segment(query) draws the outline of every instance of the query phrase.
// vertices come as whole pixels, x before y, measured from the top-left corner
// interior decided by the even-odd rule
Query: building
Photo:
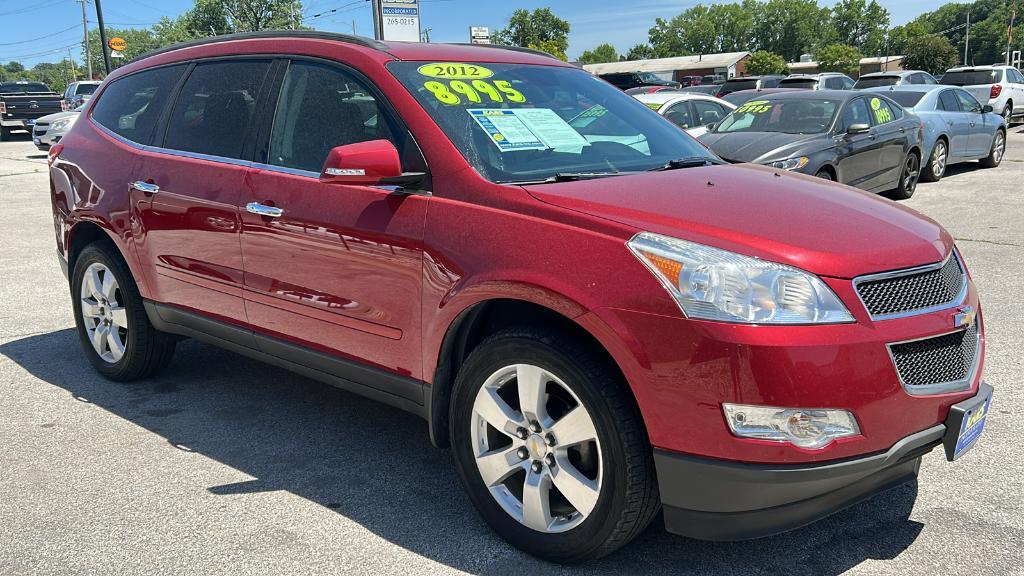
[[[584,65],[584,69],[596,75],[632,72],[651,72],[666,80],[678,80],[684,76],[699,76],[720,74],[727,78],[744,75],[744,62],[750,56],[750,52],[733,52],[731,53],[708,54],[655,59],[636,60]]]
[[[894,56],[876,57],[868,57],[860,59],[859,64],[859,75],[875,72],[886,72],[899,71],[903,70],[902,63],[905,56],[899,55]],[[799,62],[794,62],[787,64],[792,74],[814,74],[819,72],[818,62],[811,60],[802,60]]]

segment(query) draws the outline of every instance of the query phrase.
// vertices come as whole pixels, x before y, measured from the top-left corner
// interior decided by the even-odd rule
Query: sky
[[[715,2],[692,0],[636,0],[629,2],[602,0],[497,1],[493,0],[421,0],[421,27],[429,30],[432,42],[468,42],[469,26],[488,26],[492,31],[504,27],[514,9],[548,7],[571,24],[569,56],[573,60],[584,51],[605,42],[613,43],[620,53],[647,39],[647,32],[657,17],[670,18],[695,4]],[[72,58],[81,61],[82,18],[79,0],[0,0],[0,63],[19,59],[27,68],[40,61],[58,61],[71,50]],[[304,0],[305,24],[320,30],[351,33],[354,25],[357,34],[372,36],[372,18],[369,0]],[[101,0],[107,27],[145,27],[156,22],[163,16],[176,17],[193,6],[193,0]],[[906,23],[925,11],[934,10],[938,4],[933,0],[879,0],[889,10],[893,26]],[[85,0],[91,29],[96,26],[94,0]],[[829,0],[818,0],[822,5],[835,3]]]

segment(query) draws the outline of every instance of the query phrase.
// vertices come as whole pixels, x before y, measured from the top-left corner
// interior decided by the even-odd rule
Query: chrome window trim
[[[897,366],[892,347],[898,345],[936,338],[959,332],[965,332],[967,328],[960,329],[902,341],[887,343],[886,349],[902,388],[911,396],[924,396],[969,390],[980,369],[982,353],[981,347],[982,327],[979,323],[976,333],[975,353],[973,363],[966,377],[960,380],[916,386],[906,384]]]
[[[966,301],[969,285],[967,272],[962,260],[954,248],[947,257],[940,262],[904,269],[859,276],[853,279],[854,291],[863,308],[873,321],[878,321],[902,318],[930,313],[957,307],[961,305]],[[890,279],[904,276],[908,276],[940,269],[947,264],[950,258],[955,258],[962,273],[962,285],[957,295],[949,302],[929,307],[902,312],[876,315],[870,312],[860,293],[859,285],[866,282]]]

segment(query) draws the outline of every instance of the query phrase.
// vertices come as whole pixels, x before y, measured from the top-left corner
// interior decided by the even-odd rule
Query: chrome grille
[[[39,124],[41,123],[36,123],[33,127],[33,134],[37,136],[45,134],[50,124],[45,123]]]
[[[855,286],[859,296],[871,316],[875,319],[924,311],[957,303],[962,299],[966,286],[966,274],[955,252],[945,263],[906,270],[861,277],[855,280]]]
[[[890,352],[900,380],[910,393],[935,393],[961,387],[968,388],[976,364],[979,345],[978,323],[974,323],[967,329],[930,338],[889,345]],[[944,390],[934,390],[940,387]]]

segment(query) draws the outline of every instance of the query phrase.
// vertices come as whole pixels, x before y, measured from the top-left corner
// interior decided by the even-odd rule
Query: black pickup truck
[[[34,123],[36,119],[62,110],[61,104],[62,96],[52,91],[45,84],[38,82],[19,81],[0,83],[0,141],[8,138],[12,130],[25,129],[31,132]]]

